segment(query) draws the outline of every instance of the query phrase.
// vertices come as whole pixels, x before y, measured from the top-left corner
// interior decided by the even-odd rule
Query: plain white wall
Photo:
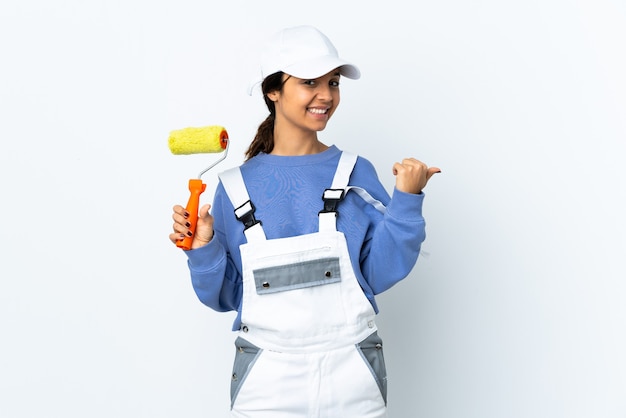
[[[211,162],[213,156],[171,156],[166,143],[170,129],[220,123],[228,128],[234,146],[221,168],[239,164],[255,129],[266,113],[260,97],[245,95],[246,84],[255,71],[256,45],[284,25],[313,24],[330,36],[344,57],[361,66],[362,80],[342,82],[342,104],[322,139],[371,159],[391,192],[393,162],[410,155],[443,168],[426,189],[427,238],[424,255],[408,279],[379,297],[381,334],[385,339],[390,386],[391,417],[465,418],[626,417],[625,197],[626,113],[626,6],[623,1],[595,0],[386,2],[324,1],[303,4],[289,1],[36,1],[4,2],[0,8],[0,117],[3,135],[0,156],[0,182],[3,248],[0,254],[0,417],[227,417],[233,334],[228,330],[235,315],[214,313],[195,299],[183,255],[168,242],[171,205],[187,201],[186,181]],[[209,186],[203,200],[210,201],[215,184],[215,171],[203,177]]]

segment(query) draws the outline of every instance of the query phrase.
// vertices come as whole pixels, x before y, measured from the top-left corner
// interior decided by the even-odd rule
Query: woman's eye
[[[312,79],[310,80],[304,80],[303,79],[302,84],[312,87],[318,86],[317,85],[320,83],[316,80]],[[334,87],[339,87],[339,80],[330,80],[329,82],[329,86]]]

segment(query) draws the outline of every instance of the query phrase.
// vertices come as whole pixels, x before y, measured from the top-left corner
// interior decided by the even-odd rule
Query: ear
[[[271,101],[275,102],[278,100],[279,96],[279,91],[275,90],[266,94],[266,95]]]

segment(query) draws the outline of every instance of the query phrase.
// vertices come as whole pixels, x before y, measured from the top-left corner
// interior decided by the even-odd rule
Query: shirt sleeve
[[[192,250],[186,251],[193,288],[197,296],[202,303],[217,311],[224,312],[238,309],[241,300],[242,290],[242,283],[241,276],[232,259],[224,231],[224,204],[225,192],[220,183],[216,191],[212,211],[216,214],[214,228],[215,234],[212,240],[205,246]]]
[[[364,170],[357,170],[354,181],[363,183],[363,187],[376,199],[386,205],[386,210],[384,214],[380,214],[373,209],[367,209],[370,223],[362,243],[359,259],[359,267],[365,281],[374,295],[382,293],[390,288],[408,275],[414,267],[419,255],[422,243],[425,239],[425,223],[422,212],[424,193],[416,194],[407,193],[394,189],[390,198],[378,178],[373,166],[366,160],[367,164],[360,165]]]
[[[363,257],[362,268],[363,273],[371,287],[374,294],[378,294],[388,289],[407,276],[414,267],[419,255],[422,243],[425,239],[425,224],[422,214],[422,205],[425,194],[408,194],[395,189],[382,221],[375,225],[371,237],[364,249],[367,256]]]

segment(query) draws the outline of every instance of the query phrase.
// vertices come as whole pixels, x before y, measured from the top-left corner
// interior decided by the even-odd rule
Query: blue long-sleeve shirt
[[[388,289],[408,275],[416,263],[425,234],[425,224],[422,214],[423,193],[411,194],[394,190],[391,198],[380,182],[373,165],[367,160],[359,156],[348,185],[364,188],[373,198],[386,205],[385,214],[381,213],[354,192],[348,193],[338,206],[337,229],[345,234],[353,268],[360,285],[377,313],[378,309],[374,296]],[[321,153],[301,156],[279,156],[262,153],[250,159],[240,167],[251,200],[256,207],[255,218],[262,221],[267,240],[318,232],[318,212],[323,208],[322,193],[331,185],[341,153],[335,145]],[[212,208],[215,236],[207,245],[197,249],[186,251],[193,287],[200,301],[215,310],[222,312],[236,310],[238,314],[232,330],[239,329],[242,298],[242,270],[239,246],[246,242],[242,223],[235,218],[233,206],[220,182],[216,189]]]

